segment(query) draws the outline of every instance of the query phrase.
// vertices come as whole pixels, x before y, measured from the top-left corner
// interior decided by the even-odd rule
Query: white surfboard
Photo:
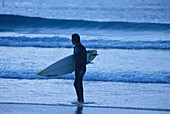
[[[71,73],[75,70],[75,64],[74,55],[69,55],[71,56],[68,56],[60,60],[49,66],[40,72],[39,71],[38,75],[43,76],[50,77],[59,76]],[[87,52],[87,63],[91,63],[91,62],[97,55],[97,50],[90,50],[88,51]]]

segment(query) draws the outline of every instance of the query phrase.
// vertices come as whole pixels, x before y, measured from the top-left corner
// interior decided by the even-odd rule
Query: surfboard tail
[[[44,76],[44,72],[42,71],[37,74],[37,75]]]

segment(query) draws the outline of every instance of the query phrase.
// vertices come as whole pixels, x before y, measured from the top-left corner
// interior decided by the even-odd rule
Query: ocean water
[[[78,33],[81,37],[82,44],[89,50],[96,49],[99,55],[92,61],[95,63],[87,65],[87,71],[84,77],[84,92],[85,102],[96,102],[93,104],[88,104],[84,106],[83,113],[87,113],[88,109],[95,110],[91,112],[97,113],[97,109],[102,111],[99,113],[135,113],[170,113],[170,106],[170,32],[170,1],[168,0],[82,0],[13,0],[0,0],[0,89],[0,113],[32,113],[39,112],[59,113],[57,106],[61,111],[72,113],[75,108],[71,102],[76,101],[76,96],[73,84],[75,76],[74,72],[68,75],[49,78],[40,76],[36,74],[48,66],[66,56],[73,54],[73,46],[71,42],[71,34]],[[81,110],[77,106],[77,112]]]
[[[86,46],[87,49],[94,49],[98,50],[99,56],[96,57],[93,65],[87,65],[88,70],[84,77],[84,80],[93,81],[107,81],[116,82],[139,83],[170,83],[170,6],[170,0],[140,0],[136,1],[132,0],[125,0],[121,1],[111,0],[106,1],[104,0],[85,1],[65,0],[60,1],[52,0],[47,1],[43,0],[35,0],[37,1],[29,0],[14,0],[16,1],[5,0],[4,2],[0,1],[0,44],[0,77],[3,78],[28,79],[45,79],[47,78],[35,75],[40,71],[49,65],[67,55],[73,54],[73,46],[71,42],[71,35],[74,33],[80,33],[82,44]],[[74,73],[65,76],[57,77],[53,77],[56,79],[60,78],[65,79],[74,79]]]

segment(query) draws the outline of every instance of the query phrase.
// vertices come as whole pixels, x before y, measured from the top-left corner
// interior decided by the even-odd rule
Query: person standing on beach
[[[74,85],[76,92],[78,100],[79,103],[83,103],[84,102],[83,91],[83,87],[82,80],[83,82],[83,77],[86,71],[86,65],[87,61],[86,57],[87,59],[86,54],[86,49],[80,42],[80,36],[77,34],[73,34],[72,37],[72,42],[74,46],[75,44],[74,50],[75,66],[75,78]]]

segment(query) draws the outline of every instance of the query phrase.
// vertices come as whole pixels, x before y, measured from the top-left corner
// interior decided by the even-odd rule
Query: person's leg
[[[78,102],[80,98],[78,97],[80,96],[79,93],[79,88],[78,84],[79,86],[78,81],[79,83],[78,78],[76,78],[74,82],[74,88],[75,88],[78,100]]]
[[[78,99],[79,102],[84,102],[83,93],[83,83],[82,85],[83,76],[85,73],[85,71],[79,71],[77,72],[78,71],[75,72],[76,78],[74,83],[74,87],[75,87]]]
[[[80,82],[80,86],[79,84],[80,88],[80,89],[79,93],[80,91],[79,96],[80,99],[79,100],[80,102],[84,102],[83,91],[83,82],[82,84],[83,77],[85,73],[85,71],[80,71],[79,76],[81,77]]]

